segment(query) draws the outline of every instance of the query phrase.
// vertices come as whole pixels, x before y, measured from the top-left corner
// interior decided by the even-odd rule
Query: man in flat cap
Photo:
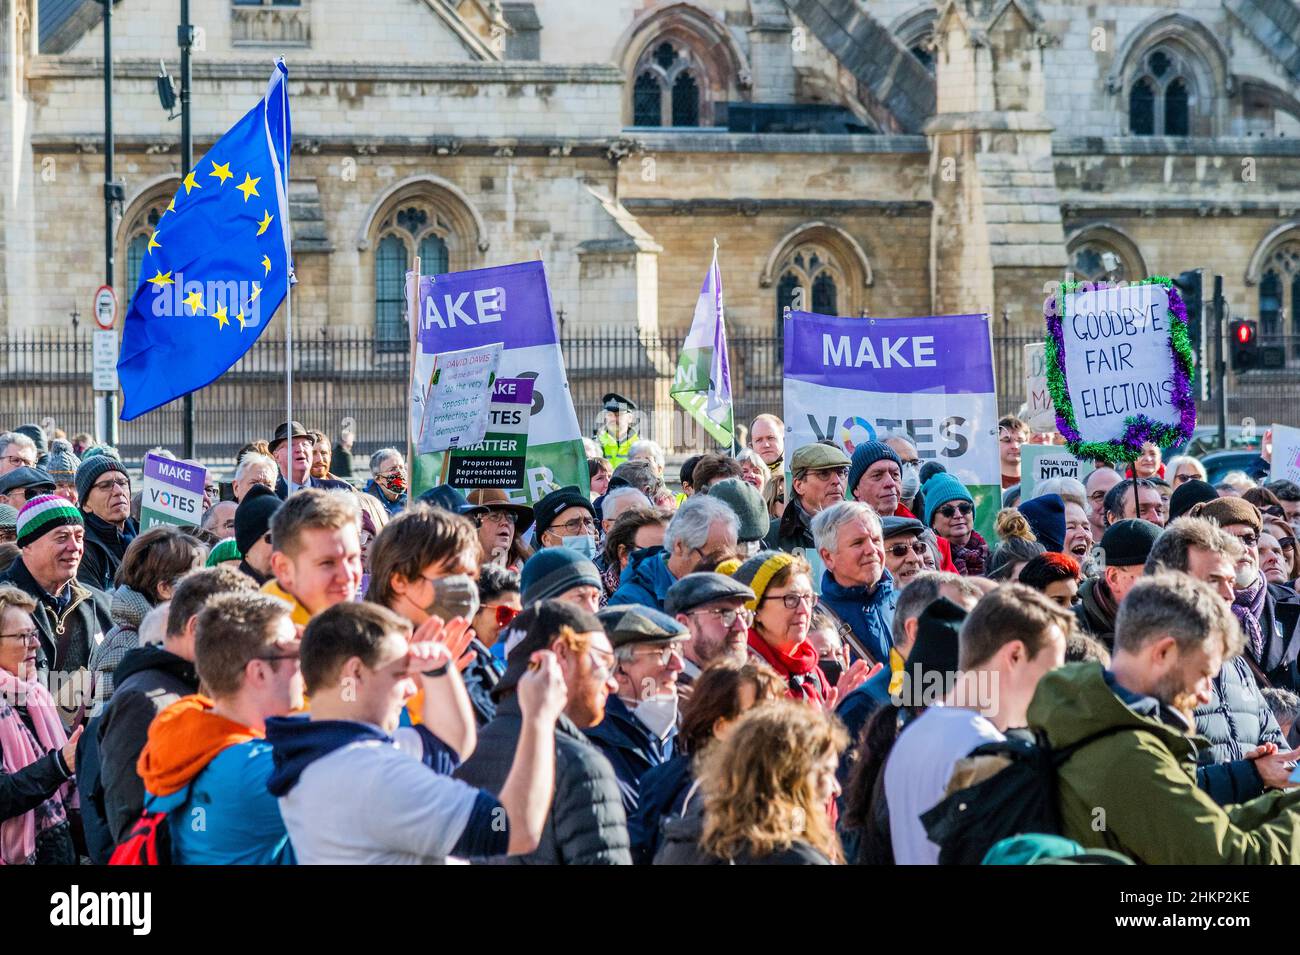
[[[633,425],[634,414],[638,407],[632,400],[613,392],[603,395],[604,425],[597,431],[596,441],[600,445],[603,457],[615,468],[628,460],[631,447],[640,438]]]
[[[677,677],[678,684],[690,686],[702,671],[712,663],[724,659],[741,665],[748,659],[747,638],[754,614],[744,606],[756,597],[749,587],[727,575],[711,572],[700,572],[687,575],[669,588],[664,610],[689,630],[689,638],[684,647],[683,670]]]
[[[630,818],[638,806],[641,779],[650,769],[672,759],[677,728],[677,679],[683,668],[683,652],[689,633],[683,625],[658,609],[639,605],[620,605],[604,608],[598,615],[615,655],[615,678],[619,690],[606,701],[605,718],[585,732],[614,767],[626,812]]]
[[[851,460],[839,448],[829,444],[813,443],[802,447],[795,451],[791,459],[793,497],[780,518],[772,520],[765,542],[765,548],[795,553],[816,553],[811,526],[812,518],[823,509],[844,500]]]

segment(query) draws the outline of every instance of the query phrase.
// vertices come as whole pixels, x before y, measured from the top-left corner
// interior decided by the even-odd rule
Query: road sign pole
[[[117,301],[115,292],[111,285],[105,284],[97,290],[92,310],[96,328],[92,334],[92,356],[93,384],[96,394],[96,424],[95,431],[97,439],[111,446],[117,446],[117,396],[119,386],[116,371],[118,352],[118,340],[114,330],[117,316]]]
[[[1216,347],[1216,373],[1218,393],[1218,448],[1227,449],[1227,365],[1226,358],[1227,346],[1225,342],[1225,304],[1223,296],[1223,275],[1215,275],[1213,288],[1214,328]]]

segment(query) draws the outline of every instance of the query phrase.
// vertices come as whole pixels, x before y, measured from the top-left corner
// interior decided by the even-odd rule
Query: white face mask
[[[573,536],[561,538],[562,546],[576,550],[589,560],[594,560],[596,555],[595,540],[590,534],[579,534]]]
[[[678,698],[676,692],[661,694],[642,701],[635,707],[635,717],[660,740],[665,739],[676,723],[678,712]]]
[[[909,501],[916,496],[920,488],[919,465],[907,464],[901,469],[901,495],[904,501]]]

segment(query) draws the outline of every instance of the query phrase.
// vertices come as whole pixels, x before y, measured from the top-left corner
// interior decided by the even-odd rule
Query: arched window
[[[407,340],[405,313],[405,274],[408,268],[406,245],[400,237],[390,234],[381,239],[377,247],[375,275],[376,287],[375,299],[376,309],[376,340],[381,348],[401,349]]]
[[[657,126],[661,124],[662,92],[659,80],[653,72],[643,72],[637,76],[634,89],[633,122],[634,126]]]
[[[1066,280],[1110,284],[1123,281],[1137,281],[1147,276],[1146,265],[1139,248],[1125,232],[1109,223],[1094,222],[1068,235],[1066,245],[1067,259]]]
[[[691,47],[677,39],[661,41],[647,49],[637,64],[633,96],[633,124],[639,126],[668,127],[694,127],[706,125],[707,114],[712,114],[706,99],[708,70]]]
[[[1185,58],[1169,47],[1159,46],[1144,55],[1141,68],[1134,75],[1129,95],[1129,132],[1136,135],[1190,136],[1195,84],[1194,77]]]
[[[781,270],[781,277],[777,284],[777,316],[783,315],[785,307],[791,304],[795,296],[795,288],[800,290],[804,310],[827,315],[836,315],[839,304],[839,289],[845,286],[844,272],[833,253],[821,244],[807,243],[797,247],[788,257]]]
[[[699,126],[699,105],[700,95],[698,85],[690,72],[681,72],[673,83],[672,104],[672,125],[676,127]]]
[[[915,44],[908,49],[925,67],[931,74],[935,74],[935,68],[934,53],[928,42]]]
[[[1259,280],[1259,323],[1261,337],[1292,337],[1292,356],[1300,356],[1300,268],[1300,240],[1292,239],[1281,244],[1268,256]]]
[[[418,251],[421,275],[441,274],[450,270],[449,240],[453,230],[435,208],[428,202],[416,200],[398,203],[380,223],[375,262],[375,340],[379,350],[404,350],[409,343],[405,298],[405,275]]]
[[[125,262],[125,269],[122,302],[128,303],[135,292],[143,272],[153,276],[154,270],[148,268],[149,239],[160,227],[173,194],[169,193],[163,195],[156,195],[148,201],[135,204],[127,226],[120,234],[123,245],[119,247],[125,254],[118,259]]]
[[[1130,132],[1135,135],[1153,135],[1155,131],[1155,97],[1150,84],[1147,80],[1143,79],[1136,82],[1130,91],[1129,112]]]

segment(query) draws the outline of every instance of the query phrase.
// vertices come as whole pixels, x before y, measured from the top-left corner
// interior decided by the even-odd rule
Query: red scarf
[[[818,653],[811,643],[806,640],[795,647],[792,653],[786,654],[767,643],[752,627],[748,635],[749,650],[769,665],[786,681],[789,688],[788,694],[791,698],[820,703],[825,701],[825,689],[820,671],[817,665]]]

